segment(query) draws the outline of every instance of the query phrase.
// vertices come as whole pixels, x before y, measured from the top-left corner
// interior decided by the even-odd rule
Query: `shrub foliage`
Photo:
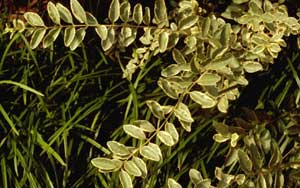
[[[150,99],[142,102],[135,117],[131,117],[122,127],[124,132],[131,138],[107,141],[108,150],[106,155],[92,159],[91,163],[102,173],[117,173],[120,182],[124,188],[133,187],[134,179],[140,177],[146,180],[151,175],[148,171],[149,165],[162,164],[168,148],[173,147],[186,139],[182,131],[193,132],[198,109],[210,112],[227,113],[231,101],[236,100],[240,94],[239,89],[249,84],[246,76],[250,73],[267,70],[282,49],[287,46],[284,38],[292,34],[297,35],[300,30],[300,25],[297,19],[288,15],[287,7],[281,2],[272,2],[268,0],[234,0],[220,16],[199,6],[197,0],[181,0],[175,10],[167,10],[164,0],[155,0],[153,11],[148,7],[143,7],[140,3],[132,4],[128,1],[112,0],[108,12],[108,17],[102,24],[90,13],[85,11],[77,0],[70,0],[70,9],[59,3],[49,2],[47,6],[48,16],[54,24],[46,25],[39,14],[32,12],[27,12],[23,15],[25,20],[14,20],[11,26],[6,26],[6,32],[11,33],[11,38],[15,35],[24,35],[30,38],[30,48],[35,49],[41,46],[45,48],[51,47],[62,32],[64,45],[72,50],[76,50],[85,38],[88,28],[92,28],[99,37],[103,51],[113,51],[114,55],[118,60],[123,71],[123,77],[132,83],[132,90],[135,91],[139,86],[139,80],[148,73],[139,73],[152,63],[154,58],[168,53],[172,58],[170,62],[165,64],[163,69],[158,77],[157,85],[164,93],[163,100]],[[298,186],[299,172],[300,165],[298,140],[293,136],[295,128],[299,132],[297,117],[292,114],[285,114],[282,121],[288,121],[288,126],[282,127],[279,123],[273,127],[257,117],[256,112],[245,109],[248,119],[237,117],[232,125],[222,122],[214,121],[213,126],[217,132],[213,137],[216,143],[227,143],[226,150],[226,159],[223,165],[215,168],[215,177],[203,177],[200,171],[193,169],[189,170],[190,180],[194,187],[208,188],[213,185],[217,187],[283,187],[285,182],[289,182],[290,186]],[[180,188],[180,184],[170,177],[167,181],[168,188]],[[122,55],[126,51],[129,46],[132,54],[123,67],[125,59]],[[146,110],[145,117],[139,118],[139,111]],[[131,100],[135,100],[135,94],[130,94]],[[59,156],[55,159],[63,163]],[[144,183],[145,187],[150,186]]]

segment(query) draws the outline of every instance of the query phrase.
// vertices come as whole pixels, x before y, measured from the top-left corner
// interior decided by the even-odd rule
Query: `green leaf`
[[[147,176],[147,168],[146,164],[141,158],[133,156],[132,160],[135,164],[140,170],[142,174],[141,176],[144,178]]]
[[[263,70],[263,69],[262,65],[258,62],[252,61],[247,61],[243,63],[243,68],[244,68],[246,72],[251,73],[257,72]]]
[[[181,125],[187,132],[191,132],[191,124],[193,123],[189,122],[186,122],[179,119],[179,121]]]
[[[225,94],[224,97],[223,95],[219,101],[217,106],[219,111],[223,113],[227,113],[227,112],[229,105],[228,100]]]
[[[60,15],[60,17],[63,21],[67,23],[72,24],[73,22],[72,14],[71,13],[66,7],[59,3],[58,4],[57,2],[56,7]]]
[[[9,84],[17,86],[23,89],[33,93],[35,94],[43,97],[45,95],[40,92],[24,84],[17,82],[9,80],[0,80],[0,85],[3,84]]]
[[[239,186],[244,184],[246,177],[244,174],[238,174],[235,178],[235,180]]]
[[[211,25],[211,21],[210,17],[206,17],[205,19],[204,17],[204,22],[202,24],[202,35],[203,37],[207,37],[209,33]]]
[[[157,134],[157,136],[161,142],[168,146],[173,146],[175,143],[172,137],[168,132],[164,131],[159,131]]]
[[[96,27],[95,30],[98,35],[102,40],[106,40],[108,35],[108,30],[106,26],[104,25],[100,25]]]
[[[231,31],[231,26],[228,22],[224,27],[221,33],[220,41],[223,46],[228,46],[229,44],[230,37]]]
[[[211,186],[211,180],[209,179],[205,179],[195,185],[196,188],[210,188]]]
[[[108,31],[107,37],[106,39],[101,41],[101,45],[104,51],[106,51],[110,49],[113,45],[115,42],[115,30],[112,28],[111,27]]]
[[[120,156],[126,156],[130,155],[130,152],[129,151],[124,144],[122,144],[116,141],[108,141],[107,144],[108,147],[113,154]]]
[[[119,0],[112,0],[111,4],[110,4],[108,16],[109,20],[113,23],[117,21],[119,19],[120,15],[120,4]]]
[[[127,1],[125,1],[121,3],[120,8],[120,17],[123,22],[127,22],[129,21],[129,17],[131,13],[131,6],[129,2]]]
[[[47,6],[47,10],[48,14],[52,21],[56,24],[60,24],[60,15],[57,8],[54,3],[53,4],[50,0],[50,2],[48,2]]]
[[[36,136],[36,140],[40,147],[50,155],[52,155],[61,165],[66,166],[66,164],[57,152],[46,142],[44,140],[40,134],[36,132],[34,133]]]
[[[135,138],[143,140],[146,139],[145,133],[144,133],[142,129],[134,125],[126,124],[122,126],[124,127],[123,128],[126,133],[131,136]]]
[[[154,9],[154,19],[156,24],[161,25],[161,27],[162,27],[168,24],[168,18],[167,9],[165,4],[165,0],[155,0]]]
[[[201,174],[198,170],[194,169],[190,169],[189,171],[189,175],[190,179],[194,185],[195,184],[196,184],[202,181],[203,179],[202,175]]]
[[[174,60],[177,64],[186,64],[186,61],[184,56],[178,49],[174,48],[172,51],[172,56]]]
[[[123,188],[133,188],[133,186],[131,178],[127,172],[123,170],[122,169],[119,173],[119,179]]]
[[[151,21],[151,17],[150,8],[149,7],[145,7],[145,10],[143,18],[143,22],[145,25],[149,25]]]
[[[67,27],[66,28],[64,34],[64,43],[66,47],[69,47],[73,40],[75,36],[76,32],[76,30],[74,26],[69,26]]]
[[[147,101],[146,102],[146,103],[152,113],[156,118],[160,119],[164,119],[164,117],[165,117],[162,109],[160,104],[157,102],[153,100],[149,100]]]
[[[169,133],[172,137],[175,143],[177,143],[179,139],[179,135],[177,130],[173,123],[167,122],[165,126],[165,131]]]
[[[267,188],[267,184],[265,179],[263,175],[261,174],[263,173],[259,173],[258,175],[257,182],[257,186],[255,187],[260,188]]]
[[[157,162],[161,160],[162,158],[161,150],[160,149],[158,145],[151,143],[147,144],[149,145],[143,146],[140,150],[140,154],[145,158],[153,161],[157,161]]]
[[[178,24],[178,28],[179,30],[183,30],[187,29],[191,27],[197,23],[199,18],[197,15],[190,15],[192,16],[188,16],[180,20]]]
[[[221,80],[221,76],[220,76],[216,73],[211,73],[207,72],[203,74],[202,74],[198,80],[197,81],[196,80],[197,84],[204,86],[215,86],[217,83],[218,82]]]
[[[124,164],[124,168],[128,174],[139,177],[140,176],[142,176],[142,172],[141,171],[135,163],[131,160],[129,161],[125,161]]]
[[[81,23],[87,23],[87,19],[86,14],[84,9],[78,1],[79,0],[70,0],[70,4],[71,10],[75,18]]]
[[[191,93],[190,91],[190,96],[193,101],[201,105],[201,107],[205,109],[206,108],[210,108],[214,107],[217,103],[215,99],[204,93],[199,91],[192,91]]]
[[[86,12],[87,24],[92,25],[97,25],[98,23],[97,19],[90,13],[88,12]]]
[[[169,49],[173,49],[177,44],[179,40],[179,33],[175,32],[171,32],[169,35],[168,45],[167,48]]]
[[[184,103],[180,102],[179,102],[174,111],[175,116],[180,120],[186,122],[190,122],[190,123],[194,122],[194,119],[192,117],[190,112],[188,108]]]
[[[172,178],[168,178],[168,188],[182,188],[182,186],[177,182],[173,179]]]
[[[172,64],[166,67],[166,68],[162,70],[161,75],[164,77],[170,77],[174,76],[178,74],[182,71],[181,67],[177,64]]]
[[[54,28],[50,30],[43,40],[43,48],[46,48],[53,44],[53,43],[57,38],[58,37],[61,30],[61,28]]]
[[[206,65],[205,64],[205,69],[208,70],[215,70],[219,71],[220,70],[224,70],[228,64],[229,65],[233,63],[231,62],[237,61],[235,57],[236,56],[234,56],[230,54],[225,56],[224,56],[220,58],[216,59],[212,61]]]
[[[21,33],[25,30],[25,24],[22,20],[18,19],[15,19],[12,21],[13,25],[13,29],[12,28],[8,28],[6,27],[4,31],[4,34],[7,32],[13,32],[9,30],[12,30],[10,29],[15,30],[16,30]],[[29,29],[28,27],[27,31],[27,33]],[[7,29],[8,31],[5,31]],[[32,27],[31,29],[33,29]]]
[[[238,4],[240,4],[248,2],[250,0],[233,0],[233,3]]]
[[[169,33],[165,32],[162,32],[159,36],[159,45],[160,53],[162,53],[166,51],[168,46],[169,37]]]
[[[72,51],[76,49],[84,39],[84,38],[86,34],[86,28],[81,28],[77,30],[74,38],[69,47],[70,47],[70,51],[71,49]]]
[[[241,169],[246,173],[250,173],[252,170],[253,165],[251,160],[247,154],[247,153],[240,149],[238,152],[239,161]]]
[[[143,19],[143,12],[142,5],[139,3],[135,5],[133,11],[133,21],[139,25],[142,23]]]
[[[155,126],[154,128],[153,124],[146,120],[136,120],[134,121],[134,125],[135,125],[139,127],[145,132],[151,132],[149,133],[156,131]]]
[[[115,159],[111,159],[99,157],[97,158],[95,158],[91,160],[92,165],[99,169],[99,171],[104,172],[109,172],[118,171],[121,167],[123,164],[123,162],[119,160]]]
[[[281,171],[277,171],[275,174],[274,188],[283,188],[284,186],[285,181],[283,180],[285,180],[284,177],[283,173]]]
[[[24,12],[24,17],[25,19],[30,25],[35,26],[45,26],[45,25],[42,19],[37,13],[31,12],[26,12],[25,14]]]
[[[271,154],[272,154],[268,165],[269,167],[270,168],[274,168],[272,167],[276,166],[281,163],[282,159],[282,155],[279,147],[276,141],[272,140],[271,141]]]
[[[46,29],[40,28],[42,29],[39,29],[35,30],[32,36],[31,35],[30,45],[31,49],[33,49],[37,48],[40,43],[43,39],[43,38],[46,33]]]
[[[0,112],[3,116],[6,121],[11,128],[12,132],[16,134],[18,137],[19,135],[19,131],[17,130],[15,125],[5,110],[1,104],[0,105]]]

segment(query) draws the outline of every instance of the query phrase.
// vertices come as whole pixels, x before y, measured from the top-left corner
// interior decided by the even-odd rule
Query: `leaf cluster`
[[[133,187],[133,177],[148,178],[147,163],[155,162],[162,163],[164,159],[163,148],[173,147],[180,141],[179,134],[181,130],[192,132],[192,125],[196,121],[190,106],[196,106],[203,109],[216,109],[221,113],[227,113],[230,102],[237,99],[240,95],[239,88],[248,84],[246,74],[266,70],[273,63],[278,54],[286,44],[283,37],[299,34],[300,25],[297,19],[288,15],[287,9],[281,2],[273,3],[268,0],[234,0],[221,17],[217,17],[214,13],[208,14],[201,8],[196,0],[181,0],[174,12],[173,19],[169,19],[168,12],[164,0],[155,0],[153,15],[149,7],[144,7],[139,3],[132,5],[127,1],[112,0],[108,12],[108,18],[106,23],[98,23],[97,19],[83,8],[77,0],[70,0],[70,9],[59,3],[55,4],[50,1],[47,6],[47,12],[54,25],[48,27],[37,13],[27,12],[23,15],[26,21],[14,20],[12,28],[7,27],[6,32],[14,33],[19,32],[23,33],[30,38],[30,46],[33,50],[41,44],[44,49],[52,45],[62,31],[64,43],[71,51],[77,49],[84,39],[88,28],[93,28],[101,40],[101,46],[104,51],[115,50],[123,51],[130,46],[136,45],[128,62],[125,67],[121,66],[123,70],[123,77],[132,82],[134,74],[151,62],[150,57],[168,53],[172,56],[172,62],[166,65],[157,81],[158,87],[164,92],[170,103],[149,99],[144,102],[144,106],[148,108],[148,117],[143,119],[137,118],[129,121],[122,126],[124,132],[132,138],[135,144],[128,146],[120,141],[108,141],[107,145],[111,155],[95,158],[90,162],[102,173],[117,172],[120,182],[124,188]],[[215,176],[219,181],[218,187],[227,187],[234,183],[242,187],[259,186],[257,187],[283,186],[282,169],[282,154],[285,148],[273,141],[270,133],[263,124],[252,127],[240,127],[232,128],[223,123],[215,123],[215,127],[218,133],[214,136],[215,142],[224,142],[230,140],[230,159],[224,167],[234,168],[238,161],[243,174],[233,175],[227,174],[220,168],[216,168]],[[211,187],[211,180],[207,178],[202,178],[202,174],[194,169],[189,172],[194,187]],[[174,179],[168,179],[169,188],[181,187]],[[137,88],[138,78],[132,87]],[[283,134],[283,139],[289,140],[287,136]],[[138,30],[143,34],[138,36]]]

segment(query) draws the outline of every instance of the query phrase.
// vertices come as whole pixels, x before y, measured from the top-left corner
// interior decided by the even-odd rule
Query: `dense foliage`
[[[5,151],[1,156],[3,187],[119,187],[162,187],[177,188],[189,175],[190,183],[181,184],[185,187],[276,187],[298,187],[300,162],[298,108],[300,82],[295,64],[299,53],[286,41],[290,35],[298,35],[300,30],[299,20],[289,15],[284,1],[274,2],[267,0],[235,0],[222,12],[209,12],[195,0],[182,0],[174,5],[174,10],[168,10],[164,0],[156,0],[151,8],[138,3],[132,4],[128,1],[112,0],[109,5],[107,19],[100,20],[90,13],[76,0],[70,0],[70,9],[60,3],[47,2],[46,10],[52,24],[47,24],[37,12],[25,12],[23,19],[15,19],[6,26],[4,33],[10,33],[10,41],[5,48],[0,64],[1,78],[0,83],[14,88],[1,98],[0,111],[4,119],[0,121],[3,132],[1,147]],[[257,99],[256,111],[239,105],[240,89],[249,84],[249,74],[269,70],[274,61],[282,61],[286,70],[269,80],[270,84],[264,86]],[[285,46],[296,53],[276,60]],[[101,45],[85,47],[83,42],[86,37],[92,44],[101,41]],[[58,50],[61,45],[67,46],[69,50]],[[97,35],[86,35],[93,29]],[[7,64],[6,59],[11,59],[12,65]],[[112,123],[123,124],[120,128]],[[4,75],[10,75],[8,80]]]

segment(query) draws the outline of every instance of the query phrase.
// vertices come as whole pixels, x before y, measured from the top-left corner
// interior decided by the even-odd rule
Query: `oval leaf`
[[[57,38],[61,30],[61,28],[55,28],[51,29],[45,37],[43,41],[43,48],[46,48],[50,46]]]
[[[154,6],[154,22],[162,27],[163,26],[168,24],[168,17],[167,10],[165,2],[165,0],[155,0],[154,3],[155,3]]]
[[[183,55],[178,49],[174,48],[172,52],[172,56],[174,60],[177,64],[186,64],[186,61],[184,56]]]
[[[149,25],[151,20],[150,8],[149,7],[145,7],[145,12],[143,18],[143,22],[145,25]]]
[[[123,188],[133,188],[133,186],[131,178],[127,172],[123,170],[121,170],[119,174],[119,179]]]
[[[176,107],[174,111],[175,116],[180,120],[184,121],[185,122],[190,122],[190,123],[194,122],[194,119],[192,117],[190,112],[188,108],[184,103],[180,102]]]
[[[242,150],[239,150],[238,153],[239,160],[241,168],[245,173],[248,173],[252,171],[252,167],[253,165],[251,160],[247,154],[247,153]]]
[[[72,24],[73,23],[73,19],[71,13],[66,7],[59,3],[58,4],[57,2],[56,7],[59,13],[60,17],[64,22]]]
[[[223,113],[227,113],[227,112],[229,105],[228,100],[226,96],[223,96],[219,101],[217,106],[219,111]]]
[[[115,141],[108,141],[107,144],[108,147],[113,154],[120,156],[126,156],[130,155],[130,153],[128,149],[127,149],[125,145]]]
[[[97,25],[98,23],[97,19],[90,13],[88,12],[86,12],[87,24],[92,25]]]
[[[132,160],[140,170],[142,173],[142,175],[141,176],[145,178],[147,175],[147,168],[146,164],[141,158],[133,156]]]
[[[116,171],[121,168],[121,167],[123,163],[119,160],[115,159],[110,159],[104,158],[98,157],[100,158],[95,158],[91,160],[92,165],[99,169],[100,171],[107,172],[111,172]]]
[[[196,80],[197,84],[204,86],[215,86],[217,83],[218,82],[222,79],[221,78],[217,73],[204,73],[204,75],[203,73],[197,81]]]
[[[168,44],[169,38],[169,34],[166,32],[162,32],[159,36],[159,45],[160,53],[162,53],[166,51]]]
[[[191,132],[191,124],[193,123],[189,122],[186,122],[179,119],[179,121],[181,125],[187,132]]]
[[[252,61],[247,61],[243,63],[243,68],[244,68],[246,72],[251,73],[257,72],[263,70],[263,69],[262,65],[258,62]]]
[[[169,96],[170,98],[177,99],[179,95],[179,93],[174,89],[169,81],[165,79],[160,78],[158,82],[159,87],[163,90],[165,94]]]
[[[96,27],[95,30],[98,35],[102,40],[106,40],[108,35],[108,30],[106,26],[104,25],[100,25]]]
[[[131,136],[135,138],[143,140],[146,139],[145,133],[144,133],[142,129],[134,125],[126,124],[122,126],[124,127],[123,128],[126,133]]]
[[[51,2],[52,1],[48,2],[47,6],[47,10],[48,14],[52,21],[56,24],[60,24],[60,15],[56,6]]]
[[[45,26],[45,25],[42,19],[37,13],[31,12],[26,12],[24,15],[24,17],[29,24],[33,26]]]
[[[175,143],[172,137],[168,132],[164,131],[159,131],[157,134],[157,136],[161,142],[168,146],[173,146]]]
[[[125,1],[121,3],[120,8],[120,17],[123,22],[127,22],[129,21],[129,17],[131,13],[131,6],[129,2],[127,1]]]
[[[71,10],[75,18],[81,23],[87,23],[87,19],[86,14],[84,9],[78,1],[79,0],[70,0],[70,4]]]
[[[172,178],[168,178],[168,188],[182,188],[182,186],[177,182],[173,179]]]
[[[143,12],[142,5],[139,3],[135,5],[133,11],[133,21],[139,25],[142,23],[143,19]]]
[[[231,31],[231,26],[230,24],[226,24],[223,29],[221,34],[220,41],[223,46],[228,46],[229,44],[230,37]]]
[[[75,27],[71,26],[70,26],[66,28],[64,34],[64,43],[66,47],[69,47],[75,36],[76,32],[76,31]]]
[[[160,149],[158,145],[151,143],[147,144],[149,145],[143,146],[140,150],[140,154],[145,158],[153,161],[157,161],[157,162],[161,160],[162,158],[161,150]]]
[[[104,51],[106,51],[110,49],[113,45],[115,41],[115,30],[112,28],[111,28],[108,30],[107,37],[106,39],[101,41],[101,45]]]
[[[172,137],[175,143],[177,143],[179,139],[179,135],[177,130],[173,123],[171,123],[167,122],[165,126],[165,131],[169,133]]]
[[[189,171],[189,175],[190,179],[194,185],[195,184],[196,184],[202,181],[203,179],[202,175],[201,174],[198,170],[194,169],[190,169]]]
[[[181,68],[178,64],[172,64],[166,67],[166,68],[162,70],[161,75],[165,77],[171,77],[176,75],[180,73],[182,69]]]
[[[77,30],[74,38],[69,47],[70,47],[70,51],[71,49],[72,51],[76,49],[84,39],[86,32],[86,28],[81,28]]]
[[[160,104],[157,102],[153,100],[150,100],[146,101],[146,103],[150,110],[156,118],[161,119],[165,118],[164,117],[164,114]]]
[[[190,15],[192,16],[189,16],[180,20],[178,24],[178,29],[180,30],[184,30],[189,28],[196,24],[198,21],[199,17],[195,15]]]
[[[38,48],[38,46],[43,39],[44,36],[46,32],[46,29],[37,29],[37,31],[36,29],[31,37],[30,43],[30,47],[33,49],[35,49],[37,46]]]
[[[193,101],[201,105],[203,109],[207,108],[211,108],[213,107],[217,104],[216,100],[204,93],[199,91],[192,91],[191,93],[190,91],[190,96]]]
[[[139,127],[145,132],[151,132],[149,133],[156,131],[155,126],[154,128],[153,124],[146,120],[138,120],[134,121],[134,124]]]
[[[139,177],[140,176],[142,176],[142,172],[141,171],[135,163],[131,160],[132,161],[125,161],[124,166],[124,168],[128,174]]]
[[[108,16],[109,20],[113,23],[117,21],[119,19],[120,13],[120,4],[119,0],[112,0],[111,4],[110,4]]]

